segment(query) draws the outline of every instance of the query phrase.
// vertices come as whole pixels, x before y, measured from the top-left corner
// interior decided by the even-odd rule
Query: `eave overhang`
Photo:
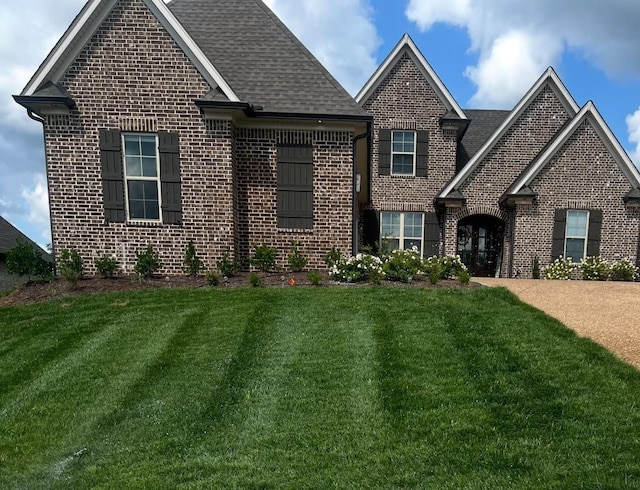
[[[530,187],[526,186],[518,192],[514,193],[505,194],[500,198],[499,203],[508,207],[513,207],[517,205],[532,205],[538,196]]]
[[[630,208],[640,208],[640,189],[634,188],[628,193],[624,196],[623,200],[626,206]]]
[[[447,195],[446,197],[438,197],[434,200],[434,204],[439,207],[444,207],[450,209],[458,209],[463,208],[466,203],[466,199],[460,191],[456,190]]]
[[[26,96],[14,95],[13,97],[16,102],[24,107],[30,112],[42,117],[47,115],[62,114],[68,114],[76,107],[74,100],[68,96],[59,97],[53,96]]]

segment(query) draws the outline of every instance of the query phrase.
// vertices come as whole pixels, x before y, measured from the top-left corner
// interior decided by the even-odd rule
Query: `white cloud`
[[[27,220],[34,228],[39,230],[41,239],[48,243],[51,241],[49,220],[49,200],[46,180],[43,174],[37,174],[31,187],[22,187],[21,198],[26,202],[29,212]]]
[[[377,67],[375,52],[381,43],[372,19],[372,10],[367,0],[263,0],[330,72],[351,94],[355,94]]]
[[[477,86],[477,91],[472,100],[474,106],[511,108],[547,66],[557,64],[565,49],[571,49],[585,57],[611,76],[640,76],[640,30],[636,29],[640,22],[640,9],[636,0],[611,0],[607,2],[600,0],[511,0],[410,0],[405,13],[408,19],[426,32],[438,21],[465,28],[469,34],[472,51],[479,54],[477,65],[468,67],[466,74]],[[501,74],[491,72],[502,67]],[[496,78],[501,75],[503,79],[502,83]]]
[[[626,121],[627,127],[629,134],[629,141],[635,145],[635,151],[630,152],[630,156],[634,162],[637,167],[640,168],[640,106],[636,112],[626,117]]]

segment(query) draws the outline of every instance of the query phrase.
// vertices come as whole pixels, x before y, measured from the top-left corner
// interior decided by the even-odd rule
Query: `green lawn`
[[[544,488],[640,488],[640,373],[538,311],[521,303],[504,289],[426,290],[415,288],[336,288],[309,288],[165,290],[95,296],[17,308],[0,308],[0,488],[319,488],[449,488],[453,489]]]

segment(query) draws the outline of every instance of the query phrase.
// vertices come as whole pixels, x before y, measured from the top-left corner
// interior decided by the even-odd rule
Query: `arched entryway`
[[[479,277],[493,277],[500,268],[502,260],[502,249],[504,234],[504,220],[488,215],[473,215],[458,221],[457,240],[457,253],[472,275]]]

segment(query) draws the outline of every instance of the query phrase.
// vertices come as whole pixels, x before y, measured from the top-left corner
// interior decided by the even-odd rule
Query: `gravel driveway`
[[[599,343],[615,353],[621,358],[640,369],[640,283],[576,281],[560,281],[517,279],[473,278],[473,281],[490,287],[499,286],[506,287],[522,300],[556,318],[582,336],[587,337]]]

